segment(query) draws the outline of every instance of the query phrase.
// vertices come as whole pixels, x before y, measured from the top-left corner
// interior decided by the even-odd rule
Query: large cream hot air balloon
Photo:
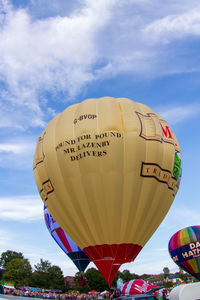
[[[147,106],[125,98],[116,98],[106,97],[98,99],[89,99],[69,107],[51,121],[39,137],[35,153],[33,166],[35,179],[42,199],[50,212],[60,225],[89,257],[96,265],[108,283],[111,284],[118,269],[122,263],[133,261],[143,247],[163,220],[173,201],[179,187],[181,165],[179,144],[172,130],[166,121]]]

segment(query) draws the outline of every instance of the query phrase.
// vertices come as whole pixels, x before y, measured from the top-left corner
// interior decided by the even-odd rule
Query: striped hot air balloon
[[[54,219],[48,211],[46,207],[44,205],[44,217],[47,228],[49,232],[53,238],[60,247],[68,256],[73,262],[76,266],[80,272],[84,272],[91,260],[88,257],[72,240],[63,230]]]
[[[120,287],[121,295],[121,296],[125,296],[141,294],[145,293],[150,290],[158,286],[150,283],[143,281],[145,280],[139,279],[134,279],[136,280],[132,280],[125,283]]]
[[[198,225],[196,226],[192,226],[184,228],[175,233],[170,239],[168,247],[170,255],[176,264],[184,270],[199,280],[200,280],[200,226]]]

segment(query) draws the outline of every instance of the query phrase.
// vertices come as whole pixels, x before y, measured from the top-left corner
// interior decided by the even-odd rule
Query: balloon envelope
[[[200,226],[191,226],[180,230],[173,235],[170,240],[169,243],[168,247],[170,255],[176,264],[184,270],[200,280]]]
[[[157,287],[157,285],[154,285],[146,282],[140,279],[136,279],[127,282],[120,287],[121,295],[122,296],[129,295],[133,295],[145,293],[153,288]]]
[[[179,186],[181,165],[179,144],[173,132],[167,122],[160,116],[144,105],[125,98],[114,98],[107,97],[98,99],[89,99],[69,107],[51,121],[39,137],[35,153],[33,165],[35,179],[42,199],[52,215],[69,235],[94,262],[108,283],[111,284],[114,277],[121,264],[133,261],[160,224],[171,206]]]
[[[53,238],[60,247],[68,256],[73,262],[76,266],[80,272],[84,272],[91,260],[88,257],[71,239],[62,229],[53,218],[44,205],[44,217],[47,228],[49,232]]]

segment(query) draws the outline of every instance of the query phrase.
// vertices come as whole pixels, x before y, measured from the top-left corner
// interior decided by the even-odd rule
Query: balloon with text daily
[[[73,262],[76,266],[80,272],[84,272],[86,268],[91,261],[87,255],[74,243],[71,239],[62,229],[57,223],[48,211],[46,207],[44,205],[44,215],[45,223],[49,232],[53,238],[60,247],[68,256]]]
[[[167,122],[159,115],[145,105],[126,98],[117,98],[106,97],[97,99],[88,99],[80,103],[70,106],[53,118],[39,137],[35,153],[33,165],[35,180],[42,199],[49,211],[61,226],[89,257],[93,261],[110,286],[120,266],[124,263],[133,261],[160,224],[170,208],[179,187],[181,169],[180,148],[176,137]]]
[[[199,280],[200,280],[200,226],[191,226],[180,230],[173,235],[170,240],[168,246],[170,255],[175,263],[185,271],[189,273],[193,276]]]

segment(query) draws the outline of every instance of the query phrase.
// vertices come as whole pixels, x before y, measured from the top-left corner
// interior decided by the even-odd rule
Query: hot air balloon
[[[170,255],[176,264],[184,270],[199,280],[200,280],[200,226],[191,226],[180,230],[173,235],[170,240],[168,246]]]
[[[132,280],[125,283],[120,287],[121,295],[122,296],[134,295],[146,293],[148,291],[154,288],[158,287],[159,286],[143,281],[145,280],[139,279],[134,279],[136,280]]]
[[[76,266],[80,272],[84,272],[91,260],[88,257],[71,239],[62,229],[53,218],[44,205],[44,217],[47,228],[49,232],[53,238],[60,247],[68,256],[73,262]]]
[[[39,137],[34,157],[33,166],[35,180],[42,199],[50,212],[60,225],[81,248],[95,264],[106,280],[110,285],[121,264],[133,261],[160,224],[171,206],[179,186],[181,164],[179,143],[167,122],[160,116],[145,105],[126,98],[117,98],[106,97],[98,99],[88,99],[80,103],[70,106],[53,118]]]

